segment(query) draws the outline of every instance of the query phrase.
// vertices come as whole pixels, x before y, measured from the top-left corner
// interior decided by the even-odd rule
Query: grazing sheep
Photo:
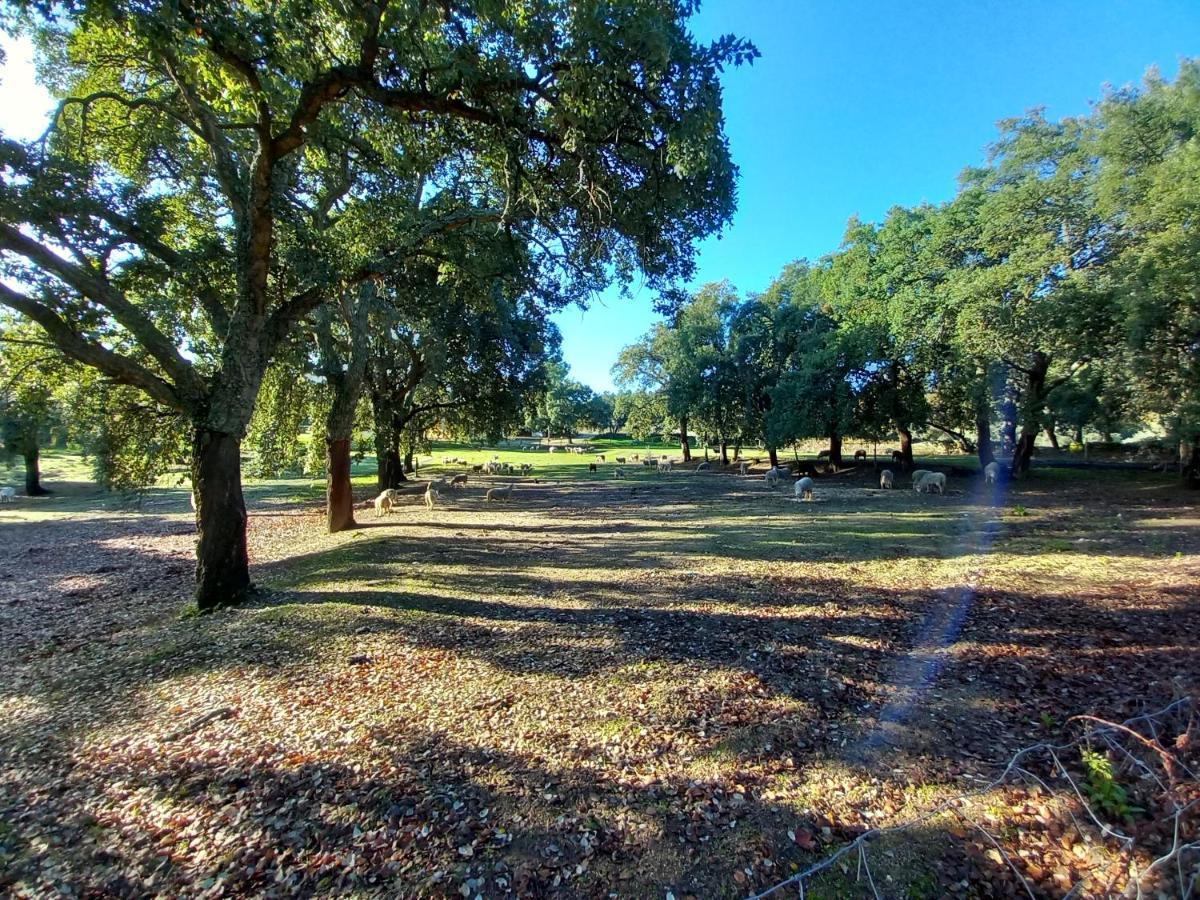
[[[602,463],[606,461],[606,456],[603,454],[598,454],[596,457],[596,461]]]
[[[984,467],[985,484],[994,484],[998,482],[1000,471],[1000,464],[993,460]]]
[[[630,459],[635,462],[639,460],[639,454],[636,454],[636,453],[631,455]]]
[[[651,467],[655,465],[655,461],[651,458],[647,458],[640,461],[644,467]]]
[[[747,475],[748,471],[749,463],[744,461],[739,464],[739,475],[743,476]]]
[[[706,461],[701,463],[695,468],[694,472],[707,471],[711,469],[711,462]]]
[[[820,451],[817,456],[817,460],[826,459],[830,459],[831,454],[830,450],[826,449]]]
[[[377,496],[374,500],[374,505],[377,518],[383,515],[390,515],[394,502],[398,496],[398,492],[391,489],[386,489]]]
[[[903,463],[904,459],[904,454],[900,451],[894,450],[890,453],[893,464],[899,464]]]
[[[657,471],[661,473],[671,473],[673,466],[673,460],[660,459],[657,464]]]
[[[511,499],[514,485],[511,482],[507,487],[501,488],[494,488],[487,491],[485,501],[490,502],[494,500],[499,501],[507,501]]]
[[[597,463],[589,463],[588,467],[590,472],[597,472]]]
[[[932,493],[936,487],[938,495],[944,495],[946,481],[946,477],[944,473],[936,472],[927,472],[921,479],[917,487],[917,491],[923,493]]]
[[[534,469],[533,465],[529,463],[523,463],[520,467],[521,474],[523,475],[532,473]]]
[[[451,486],[467,485],[468,481],[468,475],[464,472],[453,477],[451,481]]]
[[[548,452],[551,453],[555,453],[558,451],[558,447],[552,446],[548,448]]]
[[[10,486],[6,486],[0,489],[0,502],[13,502],[16,495],[16,489]]]
[[[476,465],[472,465],[472,472],[478,473],[482,472],[484,468],[483,464],[478,464]]]
[[[435,504],[435,500],[439,495],[437,490],[435,490],[433,485],[431,482],[424,493],[424,502],[427,510],[432,510]]]
[[[617,456],[619,457],[615,457],[615,459],[618,464],[624,464],[626,463],[626,459],[625,457]]]
[[[813,499],[814,480],[809,477],[804,477],[795,482],[794,488],[794,497],[803,498],[810,501]]]
[[[618,479],[624,477],[624,471],[622,467],[616,466],[613,471],[613,477]]]
[[[894,473],[890,470],[882,470],[880,477],[880,487],[884,489],[890,489],[894,487]]]
[[[864,449],[857,449],[854,454],[854,459],[856,462],[860,460],[865,461],[867,458],[867,451]]]
[[[428,485],[436,492],[441,492],[449,489],[451,483],[444,478],[439,477],[439,478],[432,480]]]
[[[764,480],[769,488],[775,488],[778,484],[780,478],[780,474],[776,468],[771,468],[764,474]]]
[[[912,483],[914,490],[919,490],[919,485],[922,477],[931,473],[927,470],[915,470],[912,474]]]

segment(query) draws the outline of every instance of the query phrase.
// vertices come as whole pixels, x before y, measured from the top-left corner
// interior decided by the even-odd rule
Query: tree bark
[[[1059,442],[1054,427],[1048,424],[1045,428],[1045,432],[1052,448],[1056,450],[1060,449]]]
[[[902,455],[901,467],[903,471],[910,471],[914,468],[914,464],[912,446],[912,436],[911,431],[907,428],[899,428],[898,433],[900,440],[900,451]]]
[[[414,450],[410,448],[405,450],[403,461],[403,471],[406,473],[416,474],[414,463]]]
[[[991,435],[990,418],[986,410],[977,412],[976,423],[976,442],[979,464],[981,469],[995,459]]]
[[[728,441],[722,440],[719,445],[720,451],[721,462],[723,466],[729,466]]]
[[[838,467],[842,464],[842,449],[843,439],[839,432],[834,431],[830,434],[829,461],[830,465]]]
[[[1014,449],[1011,471],[1014,477],[1022,476],[1029,471],[1038,433],[1039,433],[1044,401],[1046,377],[1049,369],[1049,357],[1039,351],[1034,351],[1029,369],[1026,373],[1026,389],[1023,393],[1024,402],[1021,414],[1022,425],[1020,436]]]
[[[40,479],[40,450],[35,446],[23,454],[25,474],[25,494],[30,497],[48,495],[49,491],[41,486]]]
[[[251,589],[246,532],[247,517],[240,479],[240,438],[232,434],[197,427],[193,444],[192,476],[196,502],[197,539],[196,604],[202,612],[241,602]]]
[[[770,464],[772,468],[776,468],[778,465],[778,452],[777,448],[772,447],[767,449],[768,451]]]
[[[380,451],[377,441],[377,458],[378,462],[377,483],[380,492],[390,488],[399,488],[407,479],[403,470],[403,463],[398,450],[386,446]]]
[[[329,533],[335,533],[355,527],[353,494],[351,476],[351,441],[347,438],[327,438],[326,443],[327,481],[327,527]]]
[[[684,463],[691,461],[691,456],[690,443],[688,437],[688,416],[681,416],[679,424],[679,436]]]
[[[1184,485],[1192,489],[1200,488],[1200,431],[1193,436],[1190,458],[1187,464],[1183,467],[1181,475]]]

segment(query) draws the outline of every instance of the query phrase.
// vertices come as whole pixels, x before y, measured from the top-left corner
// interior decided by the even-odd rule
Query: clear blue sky
[[[891,206],[949,199],[961,168],[981,161],[999,120],[1041,105],[1054,117],[1085,113],[1105,86],[1137,82],[1152,64],[1174,78],[1180,57],[1200,55],[1200,0],[1105,2],[806,2],[795,0],[706,0],[692,27],[704,41],[730,31],[753,40],[763,55],[754,65],[726,73],[725,112],[734,158],[741,170],[738,213],[725,235],[702,244],[697,284],[728,278],[742,291],[761,291],[788,261],[801,257],[816,258],[836,248],[850,215],[877,221]],[[655,319],[650,292],[640,291],[629,301],[613,295],[585,312],[573,308],[556,315],[574,377],[599,389],[611,388],[610,369],[620,348],[638,338]],[[2,41],[9,55],[0,86],[0,125],[8,134],[40,134],[49,100],[32,83],[27,49]]]
[[[1151,64],[1174,78],[1180,57],[1200,55],[1200,0],[1182,2],[798,2],[794,0],[706,0],[692,28],[701,40],[731,32],[752,39],[763,55],[755,64],[726,74],[725,111],[734,159],[741,169],[738,212],[723,238],[702,244],[697,284],[727,278],[741,291],[762,291],[787,262],[800,257],[816,258],[837,248],[850,215],[877,221],[892,206],[949,200],[962,167],[982,161],[998,121],[1042,105],[1052,117],[1085,113],[1107,84],[1137,83]],[[564,336],[563,353],[576,378],[600,390],[611,387],[609,369],[621,347],[638,338],[654,320],[649,291],[630,300],[610,299],[588,311],[566,310],[555,317]]]

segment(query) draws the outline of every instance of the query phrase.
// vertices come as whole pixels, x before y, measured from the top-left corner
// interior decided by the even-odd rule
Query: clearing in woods
[[[947,497],[878,490],[871,472],[818,480],[816,501],[802,504],[754,479],[715,473],[658,475],[631,465],[627,479],[560,471],[518,483],[511,503],[484,503],[483,492],[510,479],[473,477],[429,513],[416,489],[390,518],[359,510],[360,530],[325,536],[320,506],[267,484],[250,488],[250,540],[261,597],[254,605],[202,617],[181,616],[191,587],[193,522],[183,491],[155,491],[139,514],[68,496],[0,510],[0,615],[5,647],[0,674],[0,885],[19,895],[269,894],[694,897],[746,896],[814,862],[868,828],[898,823],[992,777],[1019,747],[1066,738],[1069,717],[1083,712],[1121,721],[1195,687],[1200,669],[1200,507],[1163,475],[1038,471],[1030,481],[985,496],[978,479],[952,479]],[[882,896],[1023,895],[1015,870],[1039,893],[1095,895],[1115,857],[1067,836],[1061,803],[1001,789],[976,808],[1011,858],[962,824],[937,818],[882,842],[869,860]],[[809,884],[810,896],[869,896],[856,856]]]

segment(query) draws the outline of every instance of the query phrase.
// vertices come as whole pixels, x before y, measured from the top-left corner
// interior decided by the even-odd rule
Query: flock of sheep
[[[612,477],[623,478],[626,464],[638,463],[659,473],[668,474],[674,470],[677,462],[670,458],[631,454],[613,457]],[[424,505],[431,511],[445,492],[468,484],[469,474],[464,472],[450,478],[438,477],[429,482],[424,493]],[[947,480],[945,473],[919,469],[911,472],[911,485],[917,493],[945,495]],[[527,463],[516,465],[500,461],[497,455],[490,461],[472,466],[472,472],[490,475],[531,475],[535,466]],[[385,490],[373,500],[377,517],[389,514],[400,499],[401,493],[396,490]],[[794,481],[793,491],[795,498],[810,501],[814,499],[816,482],[808,473]],[[763,477],[768,488],[777,488],[784,479],[792,478],[791,468],[788,464],[769,468]],[[503,487],[490,488],[485,494],[486,501],[508,501],[513,497],[515,482]],[[882,490],[897,487],[897,474],[889,469],[880,472],[879,485]],[[995,484],[999,479],[1000,465],[993,461],[984,468],[985,484]],[[590,472],[599,472],[599,465],[608,463],[608,455],[601,453],[588,466]],[[712,470],[714,464],[706,459],[692,470],[693,474]],[[738,465],[738,475],[747,476],[753,461],[743,460]],[[457,457],[443,457],[443,464],[468,465],[467,461]],[[582,452],[582,447],[556,448],[550,447],[550,451]],[[866,458],[865,450],[855,453],[855,461]]]

